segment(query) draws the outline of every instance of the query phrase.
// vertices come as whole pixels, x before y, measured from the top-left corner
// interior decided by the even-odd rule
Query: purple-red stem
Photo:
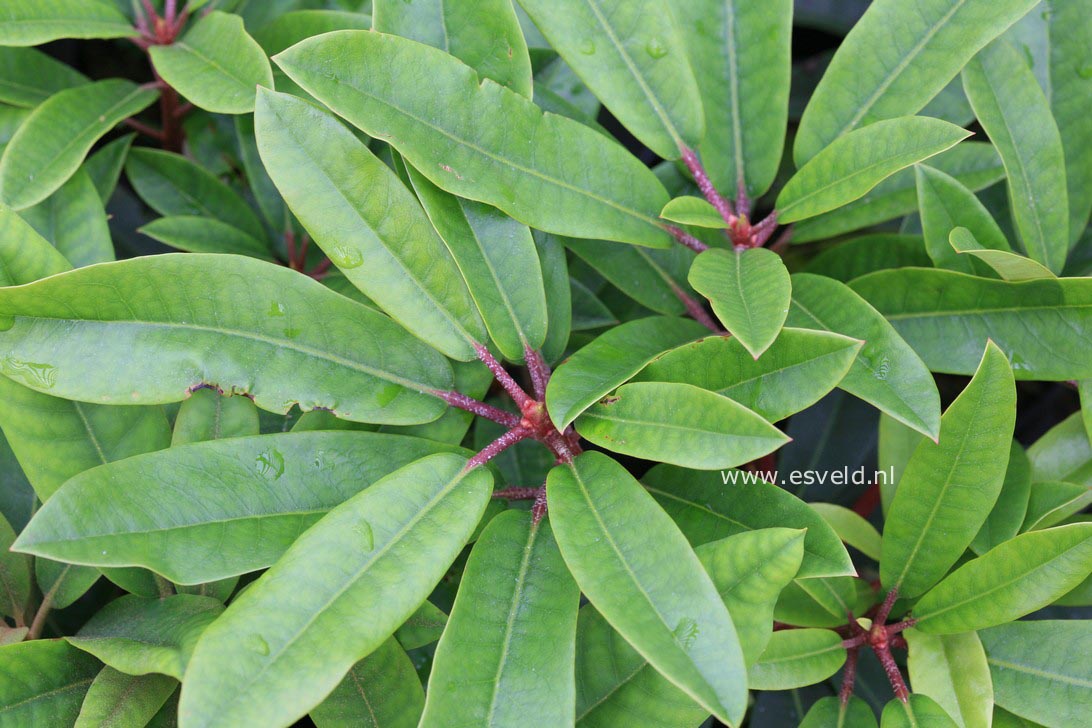
[[[450,405],[486,418],[510,428],[518,427],[521,419],[516,415],[470,397],[456,391],[433,390],[432,394],[445,401]]]
[[[682,158],[702,193],[710,203],[720,214],[725,221],[730,225],[734,224],[737,218],[730,202],[719,194],[694,151],[684,147],[682,151]]]
[[[531,378],[533,391],[535,398],[539,401],[545,401],[545,392],[547,383],[551,373],[550,367],[539,352],[526,344],[524,348],[525,360]]]
[[[531,436],[531,431],[522,427],[515,427],[502,435],[484,448],[470,459],[463,469],[467,471],[488,462],[508,448]]]
[[[676,296],[683,304],[688,314],[696,321],[707,328],[714,333],[719,334],[724,334],[726,333],[708,313],[702,305],[684,291],[673,281],[669,281],[669,285]]]
[[[710,247],[693,236],[676,226],[664,224],[664,229],[674,237],[676,241],[697,253],[702,253]]]
[[[479,358],[489,369],[499,383],[522,411],[534,404],[534,400],[520,387],[497,360],[493,356],[485,346],[475,341],[474,346]]]
[[[523,500],[537,498],[539,492],[542,487],[511,487],[497,490],[492,493],[492,497],[513,500]]]
[[[839,695],[840,702],[843,707],[847,705],[849,700],[852,695],[856,677],[856,672],[859,653],[859,647],[848,648],[846,661],[844,669],[843,680]]]

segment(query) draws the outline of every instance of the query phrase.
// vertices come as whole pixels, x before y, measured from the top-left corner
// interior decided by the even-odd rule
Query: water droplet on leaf
[[[258,474],[270,480],[275,480],[279,478],[283,475],[285,467],[283,455],[275,449],[272,448],[258,455],[255,461]]]
[[[582,42],[579,48],[580,52],[585,55],[591,55],[595,53],[596,49],[595,42],[589,39]]]
[[[673,633],[676,640],[684,650],[689,649],[699,634],[699,629],[695,620],[691,618],[687,617],[680,620]]]
[[[652,38],[646,46],[646,51],[651,58],[655,59],[659,59],[667,55],[668,51],[661,39],[657,38]]]
[[[332,262],[341,269],[350,269],[358,267],[364,262],[362,253],[357,249],[347,246],[334,246],[329,252],[329,256]]]
[[[371,552],[374,548],[374,534],[369,522],[362,520],[354,527],[354,531],[360,536],[364,550]]]
[[[1083,79],[1092,79],[1092,64],[1088,65],[1082,66],[1077,71],[1078,76]]]
[[[269,309],[268,314],[274,317],[283,317],[286,312],[286,308],[283,303],[277,302],[272,302]]]
[[[264,656],[268,655],[270,651],[269,646],[265,639],[261,635],[255,634],[250,637],[251,646],[253,650]]]
[[[50,389],[55,386],[57,374],[54,366],[48,364],[23,361],[13,357],[9,356],[0,361],[0,370],[4,375],[38,389]]]

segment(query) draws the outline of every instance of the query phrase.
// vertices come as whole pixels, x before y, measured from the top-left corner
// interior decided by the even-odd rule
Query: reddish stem
[[[316,280],[320,280],[325,277],[325,275],[333,263],[329,258],[325,258],[317,264],[308,274],[308,275]]]
[[[139,121],[133,118],[129,118],[125,120],[126,124],[136,131],[140,133],[160,141],[164,139],[163,132]]]
[[[311,239],[307,233],[303,233],[297,259],[297,270],[303,271],[306,265],[306,258]]]
[[[707,328],[714,333],[719,334],[724,334],[726,333],[708,313],[702,305],[688,294],[672,280],[668,280],[669,284],[673,292],[676,296],[683,304],[688,314],[696,321]]]
[[[777,213],[776,210],[751,228],[751,247],[760,247],[766,243],[772,235],[777,226]]]
[[[499,383],[522,411],[535,404],[534,400],[517,384],[503,367],[492,355],[484,345],[474,342],[474,346],[479,358],[490,370]]]
[[[510,428],[518,427],[521,419],[516,415],[470,397],[456,391],[433,390],[431,393],[451,405],[458,408],[486,418]]]
[[[676,241],[697,253],[701,253],[709,249],[709,246],[699,240],[683,230],[675,226],[664,224],[664,229],[674,237]]]
[[[513,500],[523,500],[536,498],[542,487],[510,487],[496,490],[492,493],[492,497]]]
[[[873,620],[875,624],[885,625],[887,619],[890,614],[891,610],[897,599],[898,589],[893,587],[888,593],[877,611]]]
[[[840,702],[843,707],[847,705],[849,700],[852,695],[856,677],[857,664],[859,655],[859,647],[853,647],[848,650],[844,669],[843,680],[839,695]]]
[[[881,494],[878,484],[872,483],[853,505],[853,510],[859,515],[865,518],[869,517],[881,500]]]
[[[735,206],[739,216],[749,218],[751,211],[751,202],[747,194],[744,180],[741,176],[737,185],[737,197],[735,202]]]
[[[470,470],[486,463],[500,454],[506,449],[531,436],[531,432],[523,427],[516,427],[503,434],[471,458],[467,463],[464,470]]]
[[[540,352],[526,345],[524,349],[526,363],[532,382],[534,397],[540,401],[545,401],[545,391],[551,372],[549,365],[546,363]]]
[[[791,241],[793,230],[793,225],[791,224],[782,229],[782,231],[770,246],[768,246],[771,251],[780,255],[787,249]]]
[[[176,114],[179,104],[179,95],[173,88],[165,85],[161,92],[160,99],[160,105],[163,128],[163,149],[181,154],[183,145],[183,132],[180,120]],[[162,82],[162,78],[156,78]]]
[[[532,523],[537,525],[547,513],[547,495],[545,485],[539,489],[531,509],[532,515]]]
[[[288,267],[295,269],[295,261],[297,260],[296,245],[296,239],[295,232],[290,229],[285,232],[284,236],[288,261]]]
[[[165,18],[169,24],[174,25],[177,18],[177,0],[166,0],[165,7]]]
[[[737,217],[731,205],[716,189],[700,162],[696,154],[685,146],[682,150],[682,158],[702,193],[706,198],[721,215],[723,219],[731,225],[735,223]]]

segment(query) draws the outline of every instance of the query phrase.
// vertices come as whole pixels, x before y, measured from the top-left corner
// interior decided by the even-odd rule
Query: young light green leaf
[[[232,225],[213,218],[187,215],[175,215],[156,219],[140,228],[139,232],[174,248],[188,252],[238,254],[273,262],[277,259],[265,241]]]
[[[980,640],[974,632],[945,635],[933,635],[911,628],[905,634],[909,648],[908,669],[913,692],[926,695],[934,700],[963,728],[990,728],[993,712],[993,690],[988,663]]]
[[[1075,2],[1051,2],[1045,20],[1049,28],[1049,43],[1050,108],[1059,130],[1064,152],[1069,204],[1069,242],[1071,247],[1085,231],[1092,206],[1092,116],[1086,113],[1081,100],[1087,98],[1092,91],[1092,75],[1088,71],[1086,49],[1092,45],[1092,18]]]
[[[187,443],[259,435],[259,413],[251,400],[242,396],[225,396],[211,387],[194,391],[182,404],[175,419],[171,447]]]
[[[64,38],[122,38],[137,35],[136,30],[114,4],[105,0],[50,0],[44,3],[39,0],[7,0],[0,12],[0,46],[33,46]]]
[[[877,728],[876,717],[870,705],[860,698],[852,695],[844,706],[838,697],[831,696],[822,698],[813,704],[800,724],[799,728]]]
[[[953,147],[972,133],[950,123],[928,117],[905,116],[876,122],[837,139],[802,166],[782,189],[777,198],[778,220],[784,223],[805,219],[837,208],[861,197],[883,180],[898,171]]]
[[[399,0],[373,0],[373,30],[398,35],[421,42],[449,53],[473,68],[481,79],[488,78],[529,99],[532,95],[532,68],[526,42],[511,0],[481,0],[472,4],[440,0],[406,3]]]
[[[1020,530],[1024,532],[1046,528],[1060,523],[1070,516],[1081,511],[1092,502],[1092,485],[1085,485],[1061,482],[1043,482],[1032,484],[1026,516]]]
[[[721,229],[728,227],[728,223],[712,205],[703,198],[691,196],[674,197],[660,212],[660,218],[674,222],[706,228]]]
[[[62,640],[34,640],[0,646],[0,723],[6,726],[48,725],[52,726],[71,725],[75,722],[85,695],[101,667],[101,663],[92,656],[81,652]]]
[[[759,360],[755,360],[735,337],[712,336],[680,346],[653,359],[633,380],[638,381],[687,383],[733,399],[771,422],[776,422],[813,404],[842,381],[863,343],[837,334],[785,327]]]
[[[704,108],[706,134],[699,150],[713,184],[723,192],[733,193],[742,186],[751,198],[758,198],[769,188],[777,172],[784,144],[790,82],[790,46],[793,6],[789,0],[773,0],[759,3],[709,0],[694,0],[671,4],[683,34],[683,46],[690,59]]]
[[[1000,39],[981,51],[963,70],[964,88],[982,126],[998,150],[1007,173],[1010,205],[1023,245],[1029,256],[1056,273],[1063,268],[1068,250],[1069,230],[1065,159],[1060,135],[1046,99],[1024,57],[1007,39]]]
[[[575,658],[575,634],[579,593],[559,552],[547,520],[533,525],[529,512],[507,511],[494,518],[476,543],[468,561],[451,616],[436,651],[429,681],[428,697],[420,726],[428,728],[456,723],[485,726],[510,726],[530,716],[545,725],[560,725],[573,718],[575,694],[571,667]]]
[[[806,530],[803,562],[796,577],[804,579],[856,574],[848,554],[833,529],[805,503],[783,489],[758,478],[754,479],[722,477],[720,473],[702,473],[666,465],[653,467],[643,478],[644,486],[676,523],[691,544],[697,546],[743,532],[778,527]],[[736,476],[744,473],[730,471]]]
[[[751,688],[761,690],[784,690],[802,687],[825,680],[834,674],[846,660],[846,651],[842,644],[842,637],[834,631],[819,629],[794,629],[774,632],[768,646],[759,659],[748,671],[748,682]]]
[[[977,51],[1003,32],[1036,4],[1035,0],[929,0],[913,7],[898,0],[880,0],[872,5],[840,46],[805,110],[795,142],[794,157],[799,167],[848,131],[883,120],[919,111],[952,80]]]
[[[56,92],[90,82],[88,78],[78,71],[46,54],[31,48],[5,48],[0,48],[0,102],[19,107],[34,108]],[[0,21],[0,35],[3,31],[3,21]]]
[[[921,221],[926,248],[935,266],[972,273],[976,271],[970,259],[958,255],[959,249],[954,250],[948,239],[954,228],[967,228],[983,248],[999,251],[1010,251],[1011,247],[997,223],[971,190],[949,175],[926,165],[915,165],[915,172]]]
[[[809,503],[810,507],[822,516],[825,521],[833,528],[843,542],[855,548],[868,557],[876,561],[880,561],[881,541],[881,536],[874,526],[853,510],[840,505],[825,503]]]
[[[1060,527],[1025,533],[999,545],[984,555],[963,565],[926,594],[914,607],[915,627],[925,633],[950,634],[981,629],[1011,621],[1046,606],[1081,583],[1089,575],[1089,564],[1092,559],[1092,523],[1076,523]]]
[[[1003,280],[1016,281],[1044,279],[1051,279],[1055,277],[1053,272],[1038,262],[1015,253],[1004,250],[986,248],[981,245],[973,233],[966,227],[954,227],[948,236],[949,245],[956,253],[969,255],[982,261],[992,268]],[[972,268],[969,272],[974,272]]]
[[[156,453],[128,458],[78,475],[48,501],[21,535],[18,549],[75,563],[109,566],[143,565],[178,583],[195,584],[258,570],[275,563],[300,533],[320,519],[322,515],[395,470],[437,452],[462,452],[458,448],[417,438],[369,432],[319,431],[282,433],[177,446]]]
[[[903,473],[885,523],[880,568],[882,583],[886,589],[896,589],[905,599],[919,596],[940,580],[971,543],[991,511],[1002,488],[1015,421],[1016,391],[1012,371],[1002,351],[990,341],[975,376],[942,416],[938,442],[923,441],[914,452]]]
[[[992,510],[970,546],[975,553],[981,556],[993,548],[1015,536],[1019,532],[1027,510],[1031,485],[1031,464],[1025,451],[1015,440],[1011,445],[1005,477],[1000,494]]]
[[[653,666],[728,725],[739,725],[747,705],[744,658],[730,616],[714,586],[679,530],[624,468],[602,453],[590,452],[578,456],[571,464],[554,468],[547,479],[548,504],[559,548],[582,591],[605,617]],[[658,544],[655,549],[645,548],[650,537]]]
[[[650,0],[637,5],[621,0],[517,0],[551,44],[619,121],[647,146],[663,159],[677,159],[686,148],[696,148],[706,134],[701,95],[687,55],[686,42],[669,3],[663,0]]]
[[[73,728],[128,728],[132,726],[146,726],[164,705],[178,686],[178,681],[166,675],[152,674],[136,676],[129,675],[105,666],[94,679],[84,699]]]
[[[758,359],[777,337],[788,314],[791,297],[791,284],[789,274],[779,255],[765,248],[751,248],[743,251],[708,250],[697,256],[690,270],[689,281],[695,289],[710,300],[714,312],[732,335],[740,340],[754,358]]]
[[[652,317],[628,322],[609,330],[572,355],[553,374],[546,389],[546,405],[554,425],[563,430],[584,411],[639,371],[652,358],[663,351],[700,337],[709,331],[692,320],[670,317]]]
[[[73,266],[78,267],[115,260],[115,255],[104,204],[87,171],[81,167],[62,186],[42,202],[21,211],[20,215],[28,222],[66,258]]]
[[[75,173],[96,141],[122,120],[143,110],[157,98],[157,92],[120,79],[109,79],[57,92],[35,109],[15,133],[5,149],[0,164],[0,199],[14,209],[22,209],[42,201],[56,190]]]
[[[196,385],[213,384],[228,392],[252,394],[258,407],[284,413],[297,401],[305,409],[324,407],[347,419],[407,425],[436,419],[444,404],[423,392],[451,387],[450,369],[439,354],[416,341],[390,320],[288,269],[244,257],[180,254],[153,256],[84,268],[21,287],[0,289],[0,315],[8,317],[9,328],[0,335],[0,358],[27,386],[59,396],[110,403],[161,403],[182,400]],[[244,293],[254,305],[243,308],[237,297]],[[103,346],[104,339],[118,345]]]
[[[309,715],[318,728],[411,728],[417,725],[425,704],[425,694],[413,663],[405,651],[394,638],[389,638],[374,651],[351,668],[343,680]]]
[[[493,478],[486,469],[465,470],[466,458],[437,453],[398,470],[335,509],[301,536],[276,564],[232,603],[227,612],[202,635],[189,667],[179,709],[181,725],[190,728],[250,721],[269,726],[288,726],[323,700],[354,664],[380,646],[429,594],[470,536],[488,502]]]
[[[927,436],[935,438],[939,432],[940,416],[939,395],[932,377],[925,365],[910,346],[876,310],[852,290],[839,282],[812,274],[797,274],[792,277],[793,299],[787,323],[791,326],[830,331],[865,341],[848,373],[839,386]]]
[[[1092,280],[1079,278],[1014,282],[991,280],[943,270],[905,269],[877,272],[855,280],[851,287],[877,309],[914,348],[932,371],[967,375],[974,372],[988,338],[993,341],[1007,354],[1017,379],[1059,381],[1092,377]],[[1034,330],[1027,328],[1028,316],[1037,321]]]
[[[352,283],[410,331],[452,357],[463,360],[475,358],[474,342],[485,340],[486,331],[457,264],[410,191],[354,134],[330,114],[298,98],[263,90],[259,94],[255,125],[259,152],[270,175],[290,207],[332,261]]]
[[[985,648],[992,675],[996,704],[1037,724],[1059,728],[1083,724],[1092,706],[1092,666],[1086,658],[1092,648],[1092,631],[1088,620],[1042,621],[1021,621],[984,630],[979,635]]]
[[[906,703],[897,698],[892,700],[884,707],[881,717],[881,728],[959,728],[958,724],[954,722],[944,709],[928,696],[920,693],[912,693]]]
[[[666,190],[647,167],[605,136],[569,119],[541,112],[532,102],[487,79],[481,83],[472,69],[446,53],[402,38],[366,31],[339,31],[307,40],[276,56],[276,62],[299,84],[340,115],[373,136],[389,141],[410,163],[440,187],[459,196],[491,204],[531,227],[562,235],[608,239],[667,248],[671,240],[657,222],[658,213],[668,201]],[[427,69],[428,93],[421,93],[422,69]],[[326,59],[337,58],[337,70],[332,78]],[[531,137],[539,141],[532,147],[521,142]],[[449,113],[456,98],[460,114]],[[581,160],[577,167],[566,162],[571,159]]]
[[[756,459],[775,450],[789,440],[783,433],[758,415],[729,398],[688,384],[648,382],[625,385],[584,412],[575,423],[578,433],[591,442],[612,451],[701,470],[716,470],[734,467]]]
[[[258,43],[247,33],[239,16],[215,11],[205,15],[192,26],[183,37],[168,45],[152,45],[149,52],[154,67],[163,80],[197,107],[216,113],[239,114],[254,111],[255,86],[273,87],[273,77],[268,59]]]
[[[1032,480],[1036,482],[1045,481],[1063,481],[1088,485],[1092,485],[1092,444],[1082,426],[1082,414],[1074,413],[1046,433],[1029,448],[1028,453],[1032,468]]]

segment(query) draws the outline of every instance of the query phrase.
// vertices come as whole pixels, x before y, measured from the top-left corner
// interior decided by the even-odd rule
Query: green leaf
[[[759,358],[778,336],[788,313],[791,296],[791,284],[789,274],[779,255],[765,248],[751,248],[746,250],[708,250],[697,256],[690,271],[689,282],[700,293],[710,299],[714,312],[732,335],[740,340],[755,359]]]
[[[621,0],[519,0],[520,4],[550,43],[620,122],[643,143],[664,159],[677,159],[685,148],[696,148],[706,134],[701,95],[687,55],[686,42],[672,9],[665,0],[650,0],[637,5]]]
[[[629,297],[654,312],[665,315],[684,315],[685,306],[676,291],[686,292],[688,288],[685,278],[694,257],[692,252],[680,245],[664,250],[653,250],[621,243],[581,240],[568,238],[563,241],[566,247]]]
[[[435,642],[441,637],[449,616],[426,599],[418,608],[395,632],[395,637],[404,649],[412,650]],[[482,521],[489,517],[489,507],[487,507],[486,515]]]
[[[46,3],[36,0],[6,0],[0,12],[0,46],[33,46],[64,38],[120,38],[134,36],[138,33],[113,4],[104,0],[50,0]]]
[[[33,640],[0,647],[0,724],[14,728],[21,726],[56,726],[73,725],[80,711],[81,704],[101,665],[94,657],[83,653],[61,640]]]
[[[846,507],[827,503],[809,503],[810,507],[822,516],[825,521],[833,528],[843,542],[855,548],[869,558],[880,561],[881,537],[874,526],[856,512]]]
[[[199,216],[176,215],[156,219],[138,229],[139,232],[174,248],[187,252],[210,253],[222,253],[244,255],[272,262],[276,260],[268,245],[263,240],[220,220]]]
[[[982,555],[1016,535],[1019,531],[1027,510],[1031,485],[1031,466],[1027,454],[1015,440],[1011,445],[1005,477],[1000,494],[992,510],[970,546],[976,554]]]
[[[803,626],[844,625],[848,613],[854,610],[857,599],[856,585],[851,577],[832,577],[826,578],[797,580],[782,593],[782,597],[776,606],[775,619]],[[816,606],[827,614],[821,617],[810,613],[807,619],[785,618],[786,610],[791,605],[799,607],[803,606],[809,612]]]
[[[666,205],[660,213],[661,218],[674,222],[706,228],[723,229],[728,227],[728,223],[712,205],[704,199],[692,196],[675,197]]]
[[[1082,413],[1074,413],[1046,433],[1029,448],[1028,453],[1031,463],[1033,481],[1063,481],[1092,486],[1092,444],[1082,426]]]
[[[273,87],[273,78],[269,61],[258,43],[248,35],[239,16],[213,11],[202,17],[179,39],[168,45],[151,45],[149,53],[156,71],[166,83],[196,106],[211,112],[230,114],[248,113],[254,110],[255,86]]]
[[[1092,485],[1085,485],[1061,482],[1042,482],[1031,485],[1027,513],[1021,531],[1030,531],[1042,529],[1058,524],[1070,516],[1083,510],[1092,502]]]
[[[492,339],[507,360],[522,362],[526,348],[539,349],[545,340],[548,326],[546,298],[539,259],[530,229],[492,207],[452,196],[437,187],[411,166],[408,171],[411,182],[434,227],[443,239],[460,270]]]
[[[809,274],[797,274],[792,277],[793,298],[787,325],[834,332],[865,341],[848,374],[838,386],[927,436],[935,438],[939,430],[940,412],[939,395],[932,377],[925,365],[910,346],[876,310],[852,290],[839,282]]]
[[[162,574],[175,583],[195,584],[258,570],[275,563],[298,536],[324,514],[398,468],[437,452],[461,452],[458,448],[416,438],[381,433],[320,431],[286,433],[195,443],[124,460],[77,475],[44,506],[21,535],[18,549],[75,563],[109,566],[141,565]]]
[[[729,398],[688,384],[645,382],[623,385],[613,394],[591,407],[578,418],[575,426],[580,435],[595,444],[615,452],[697,469],[712,470],[734,467],[756,459],[775,450],[789,440],[782,432],[753,412]]]
[[[115,255],[106,214],[102,200],[86,169],[79,169],[57,190],[42,202],[21,211],[20,215],[28,222],[63,255],[73,266],[80,267],[96,263],[114,261]]]
[[[305,9],[279,13],[272,2],[267,5],[276,14],[266,23],[255,27],[253,35],[268,55],[272,56],[306,38],[336,30],[351,29],[373,29],[373,17],[361,12],[347,12],[339,10]],[[281,88],[280,82],[283,78],[278,78],[277,88]]]
[[[126,165],[126,173],[137,193],[151,208],[165,216],[191,216],[211,218],[232,226],[258,240],[265,240],[264,228],[252,209],[240,195],[209,172],[186,157],[168,152],[144,148],[135,148],[130,152]]]
[[[1071,246],[1085,231],[1092,208],[1092,120],[1081,101],[1092,93],[1092,74],[1088,73],[1087,48],[1092,46],[1092,20],[1077,4],[1068,2],[1051,2],[1045,19],[1049,26],[1050,55],[1049,60],[1050,92],[1049,97],[1051,112],[1059,130],[1064,152],[1069,204],[1069,241]]]
[[[624,468],[601,453],[589,452],[579,456],[570,464],[553,469],[546,481],[550,515],[560,550],[582,591],[596,608],[652,665],[720,719],[731,725],[738,725],[747,706],[743,656],[732,621],[716,589],[679,530]]]
[[[25,286],[0,289],[0,315],[16,318],[0,336],[0,359],[6,368],[16,368],[25,385],[60,396],[103,402],[160,403],[182,400],[196,385],[212,384],[227,392],[251,394],[260,408],[283,413],[298,401],[304,409],[324,407],[347,419],[407,425],[436,419],[445,405],[422,392],[450,387],[449,368],[439,354],[417,342],[391,321],[289,269],[243,257],[181,254],[146,257],[80,269]],[[244,294],[253,305],[240,307],[239,296]]]
[[[262,90],[259,94],[255,125],[259,151],[268,172],[293,211],[338,268],[356,286],[414,334],[456,359],[467,360],[476,357],[473,342],[485,339],[485,329],[454,258],[429,223],[424,211],[398,177],[333,116],[306,102],[284,94]]]
[[[931,0],[912,6],[897,0],[880,0],[872,5],[840,46],[805,110],[795,142],[794,157],[798,166],[811,159],[846,132],[885,119],[918,112],[951,81],[978,50],[1003,32],[1037,3],[1032,0]]]
[[[854,290],[876,308],[921,356],[931,371],[971,375],[980,359],[986,339],[991,339],[1006,353],[1018,380],[1060,381],[1092,377],[1092,281],[1080,278],[1015,282],[989,280],[949,271],[913,269],[875,272],[851,283]],[[1028,320],[1036,321],[1034,328],[1028,329]]]
[[[963,565],[926,594],[914,607],[915,627],[921,631],[938,634],[948,634],[986,628],[1016,619],[1048,605],[1080,584],[1089,575],[1088,565],[1092,559],[1092,523],[1077,523],[1065,526],[1026,533],[1001,544],[982,556]]]
[[[109,79],[57,92],[36,108],[14,134],[0,161],[0,200],[15,209],[23,209],[44,200],[74,174],[96,141],[124,119],[134,115],[150,105],[158,96],[157,92],[120,79]]]
[[[990,673],[982,643],[974,632],[946,635],[932,635],[911,628],[904,633],[909,647],[908,669],[913,692],[931,697],[963,728],[989,728],[992,722],[993,708],[993,690]]]
[[[696,546],[747,531],[778,527],[807,530],[804,542],[804,557],[797,578],[810,578],[856,574],[848,554],[833,529],[805,503],[783,489],[760,479],[750,483],[743,478],[734,481],[717,473],[701,473],[661,464],[649,471],[643,479],[646,488],[676,523],[690,542]]]
[[[571,288],[565,251],[559,239],[549,234],[532,231],[543,277],[544,290],[546,294],[548,327],[546,338],[542,346],[543,358],[552,365],[559,360],[567,347],[571,332],[572,316]]]
[[[108,203],[116,188],[126,159],[136,136],[134,132],[110,141],[88,157],[83,167],[91,178],[104,205]]]
[[[780,192],[777,199],[778,220],[783,223],[806,219],[837,208],[861,197],[883,180],[901,169],[953,147],[972,133],[948,122],[928,117],[904,116],[877,122],[851,132],[835,140],[801,167]]]
[[[806,686],[822,681],[832,676],[846,660],[846,650],[842,646],[842,637],[836,632],[819,629],[794,629],[774,632],[766,649],[758,661],[748,671],[748,681],[751,688],[759,690],[784,690]]]
[[[475,70],[480,78],[488,78],[529,99],[532,94],[532,68],[526,42],[511,0],[480,0],[472,4],[429,0],[407,3],[396,0],[374,0],[373,5],[373,30],[398,35],[432,46],[453,55]]]
[[[34,108],[56,92],[89,82],[86,76],[50,56],[31,48],[0,48],[0,102],[19,107]],[[3,34],[3,24],[0,20],[0,34]]]
[[[572,289],[572,331],[583,331],[614,326],[619,322],[605,304],[582,283],[574,278],[569,278]]]
[[[991,512],[1001,490],[1015,422],[1016,392],[1012,371],[1002,351],[990,341],[973,379],[942,416],[938,443],[925,440],[919,444],[903,472],[885,523],[880,570],[883,587],[897,590],[904,599],[919,596],[940,580],[968,547]]]
[[[961,251],[949,242],[949,234],[956,228],[967,229],[979,243],[979,247],[999,251],[1010,251],[1011,247],[997,223],[976,196],[956,179],[940,171],[925,165],[916,165],[915,170],[921,219],[926,248],[935,266],[972,273],[976,271],[970,259],[957,255]]]
[[[835,210],[803,221],[794,226],[792,241],[799,243],[825,239],[914,213],[918,208],[915,174],[914,170],[909,168],[897,172],[880,183],[862,197]],[[987,142],[964,141],[952,148],[930,158],[930,166],[951,176],[971,190],[978,191],[1004,178],[1004,169],[995,149]]]
[[[1024,247],[1030,257],[1057,273],[1064,265],[1068,248],[1069,228],[1065,160],[1060,135],[1046,99],[1024,57],[1004,38],[987,47],[968,63],[963,72],[964,88],[979,121],[1000,154],[1008,178],[1010,207]]]
[[[62,609],[72,604],[86,593],[95,583],[101,574],[97,569],[64,564],[39,557],[34,562],[37,582],[44,597],[50,598],[53,608]]]
[[[839,383],[848,371],[863,343],[837,334],[785,327],[759,360],[755,360],[735,337],[711,336],[673,349],[653,359],[634,379],[640,381],[687,383],[733,399],[771,422],[777,422],[812,405]]]
[[[957,253],[966,254],[981,260],[989,266],[1004,280],[1017,281],[1055,278],[1053,272],[1036,261],[1008,251],[984,248],[971,231],[963,227],[954,227],[948,236],[950,248]]]
[[[252,401],[243,396],[226,396],[213,389],[206,388],[195,391],[181,406],[175,420],[172,439],[172,446],[195,442],[259,435],[259,421],[258,412]]]
[[[758,3],[710,0],[670,3],[683,33],[682,42],[693,69],[704,107],[706,134],[699,151],[714,185],[722,191],[734,193],[741,184],[751,198],[757,198],[769,188],[778,170],[785,138],[790,80],[790,48],[793,5],[789,0],[777,0]]]
[[[178,681],[168,676],[155,674],[132,676],[105,666],[95,678],[86,695],[73,728],[128,728],[134,726],[146,726],[162,707],[178,685]]]
[[[855,696],[850,696],[849,700],[844,707],[839,698],[831,696],[821,699],[814,703],[800,724],[799,728],[878,728],[875,715],[870,705],[862,699]]]
[[[1092,631],[1088,620],[1074,621],[1022,621],[985,630],[979,634],[986,651],[994,686],[995,702],[1000,706],[1035,723],[1058,728],[1083,724],[1092,706],[1092,666],[1086,658],[1092,648]]]
[[[532,525],[529,512],[506,511],[492,520],[476,543],[468,561],[450,618],[435,654],[422,726],[474,725],[505,726],[517,724],[529,715],[542,725],[561,725],[572,718],[576,698],[572,671],[579,592],[562,559],[547,521]]]
[[[335,509],[302,535],[275,565],[234,601],[225,614],[201,637],[188,670],[186,688],[180,704],[180,721],[191,728],[246,722],[285,727],[319,704],[354,664],[380,646],[415,609],[439,581],[472,532],[488,502],[493,480],[486,469],[464,470],[467,458],[437,453],[398,470]]]
[[[199,636],[224,610],[223,604],[213,598],[177,593],[171,597],[150,599],[131,595],[125,595],[109,603],[88,620],[75,636],[66,638],[69,643],[95,656],[115,669],[130,675],[163,674],[181,680]]]
[[[958,724],[954,722],[944,709],[939,706],[933,699],[923,694],[914,693],[909,696],[909,700],[905,703],[896,698],[887,703],[883,710],[881,717],[881,728],[958,728]]]
[[[908,461],[924,436],[920,433],[886,414],[881,413],[878,431],[877,456],[879,471],[889,474],[880,485],[883,514],[888,514],[900,478]]]
[[[410,728],[417,725],[425,702],[425,694],[411,659],[393,638],[389,638],[374,651],[351,668],[346,676],[322,702],[311,711],[310,716],[318,728],[374,728],[401,727]]]
[[[6,519],[0,514],[0,615],[13,618],[16,624],[22,626],[25,612],[28,606],[31,590],[30,562],[25,556],[9,551],[16,537],[16,533]]]
[[[608,239],[667,248],[671,240],[656,220],[669,196],[650,169],[603,135],[567,118],[543,114],[533,103],[487,79],[480,84],[474,71],[446,53],[403,38],[365,31],[341,31],[306,40],[277,56],[275,61],[299,84],[340,115],[371,135],[388,141],[437,186],[459,196],[491,204],[531,227],[562,235]],[[421,93],[419,73],[427,67],[430,93]],[[331,71],[327,59],[337,59],[337,71]],[[449,113],[456,99],[460,114]],[[522,140],[533,138],[538,142],[528,147]]]

